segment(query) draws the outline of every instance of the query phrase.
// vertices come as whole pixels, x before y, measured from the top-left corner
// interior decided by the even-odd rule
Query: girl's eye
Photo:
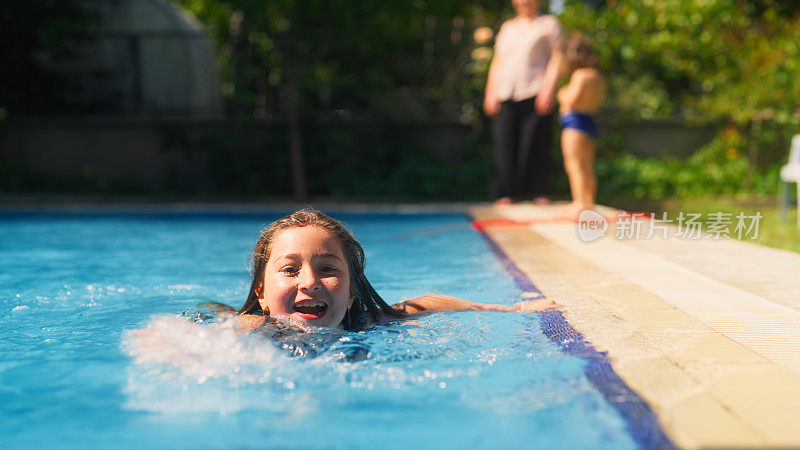
[[[286,266],[288,267],[282,267],[280,271],[288,275],[294,275],[298,273],[298,269],[294,267],[290,266]]]
[[[319,269],[323,273],[333,273],[337,271],[337,268],[334,266],[323,266]]]

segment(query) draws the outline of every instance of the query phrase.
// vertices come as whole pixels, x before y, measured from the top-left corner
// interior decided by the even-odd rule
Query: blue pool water
[[[255,335],[238,336],[226,327],[203,326],[179,315],[184,311],[194,312],[199,301],[213,300],[240,307],[248,291],[250,252],[260,230],[277,217],[260,214],[83,214],[1,213],[0,218],[0,434],[0,446],[7,448],[142,448],[286,448],[421,447],[637,448],[630,425],[587,376],[587,359],[574,356],[544,333],[541,315],[482,312],[443,313],[358,333],[309,335],[278,342]],[[487,244],[462,215],[334,215],[346,222],[367,251],[367,277],[389,303],[431,293],[441,293],[479,301],[511,304],[520,300],[520,289]],[[145,328],[155,338],[151,347],[143,346],[130,331]]]

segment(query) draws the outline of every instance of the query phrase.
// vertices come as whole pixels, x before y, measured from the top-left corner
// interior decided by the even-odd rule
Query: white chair
[[[796,183],[798,192],[798,226],[800,229],[800,134],[793,136],[792,140],[787,164],[782,167],[780,171],[781,186],[779,194],[780,216],[781,220],[785,220],[789,202],[789,189],[791,183]]]

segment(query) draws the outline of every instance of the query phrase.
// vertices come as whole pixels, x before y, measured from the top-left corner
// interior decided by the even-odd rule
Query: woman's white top
[[[540,15],[533,19],[516,17],[503,23],[495,41],[495,56],[497,65],[493,82],[496,90],[495,94],[500,101],[510,100],[519,101],[535,96],[540,90],[548,63],[553,49],[559,45],[561,34],[561,29],[557,18],[552,15]]]

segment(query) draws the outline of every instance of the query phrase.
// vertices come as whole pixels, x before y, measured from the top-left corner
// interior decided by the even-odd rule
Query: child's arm
[[[585,85],[585,79],[576,71],[570,78],[568,83],[559,90],[557,97],[562,113],[567,113],[574,110],[574,105]]]
[[[392,308],[407,315],[412,315],[442,311],[476,311],[480,310],[489,311],[518,312],[532,312],[557,307],[556,303],[548,299],[542,299],[520,302],[510,306],[495,304],[489,304],[472,302],[454,297],[441,295],[429,295],[392,305]]]

